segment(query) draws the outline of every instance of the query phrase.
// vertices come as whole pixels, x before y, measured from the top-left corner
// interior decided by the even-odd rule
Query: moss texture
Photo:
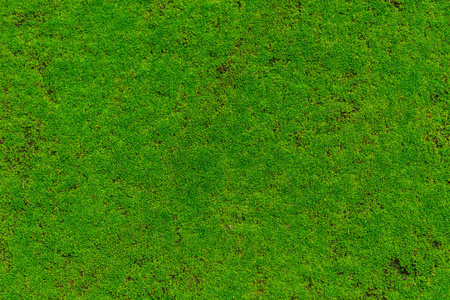
[[[450,299],[450,114],[449,86],[450,52],[450,1],[319,0],[315,1],[266,0],[262,1],[56,0],[0,1],[0,299],[446,299]]]

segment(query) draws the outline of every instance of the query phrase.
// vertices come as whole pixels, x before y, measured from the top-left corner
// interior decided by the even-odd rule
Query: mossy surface
[[[450,1],[377,0],[261,1],[55,0],[0,1],[0,299],[450,299],[450,96]]]

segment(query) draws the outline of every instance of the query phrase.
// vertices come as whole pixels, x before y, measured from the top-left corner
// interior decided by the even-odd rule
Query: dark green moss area
[[[0,299],[446,299],[450,299],[450,85],[450,2],[441,0],[299,1],[204,0],[200,1],[138,0],[25,0],[0,0]]]

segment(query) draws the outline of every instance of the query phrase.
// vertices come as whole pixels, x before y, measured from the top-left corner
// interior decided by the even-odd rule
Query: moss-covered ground
[[[446,0],[303,0],[299,1],[277,0],[0,0],[0,299],[282,299],[450,299],[450,2]]]

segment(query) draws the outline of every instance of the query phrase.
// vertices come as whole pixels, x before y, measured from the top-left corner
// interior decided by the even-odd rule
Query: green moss
[[[0,205],[0,299],[444,299],[449,298],[450,132],[448,73],[450,57],[449,33],[450,5],[444,1],[138,1],[20,1],[0,0]]]

